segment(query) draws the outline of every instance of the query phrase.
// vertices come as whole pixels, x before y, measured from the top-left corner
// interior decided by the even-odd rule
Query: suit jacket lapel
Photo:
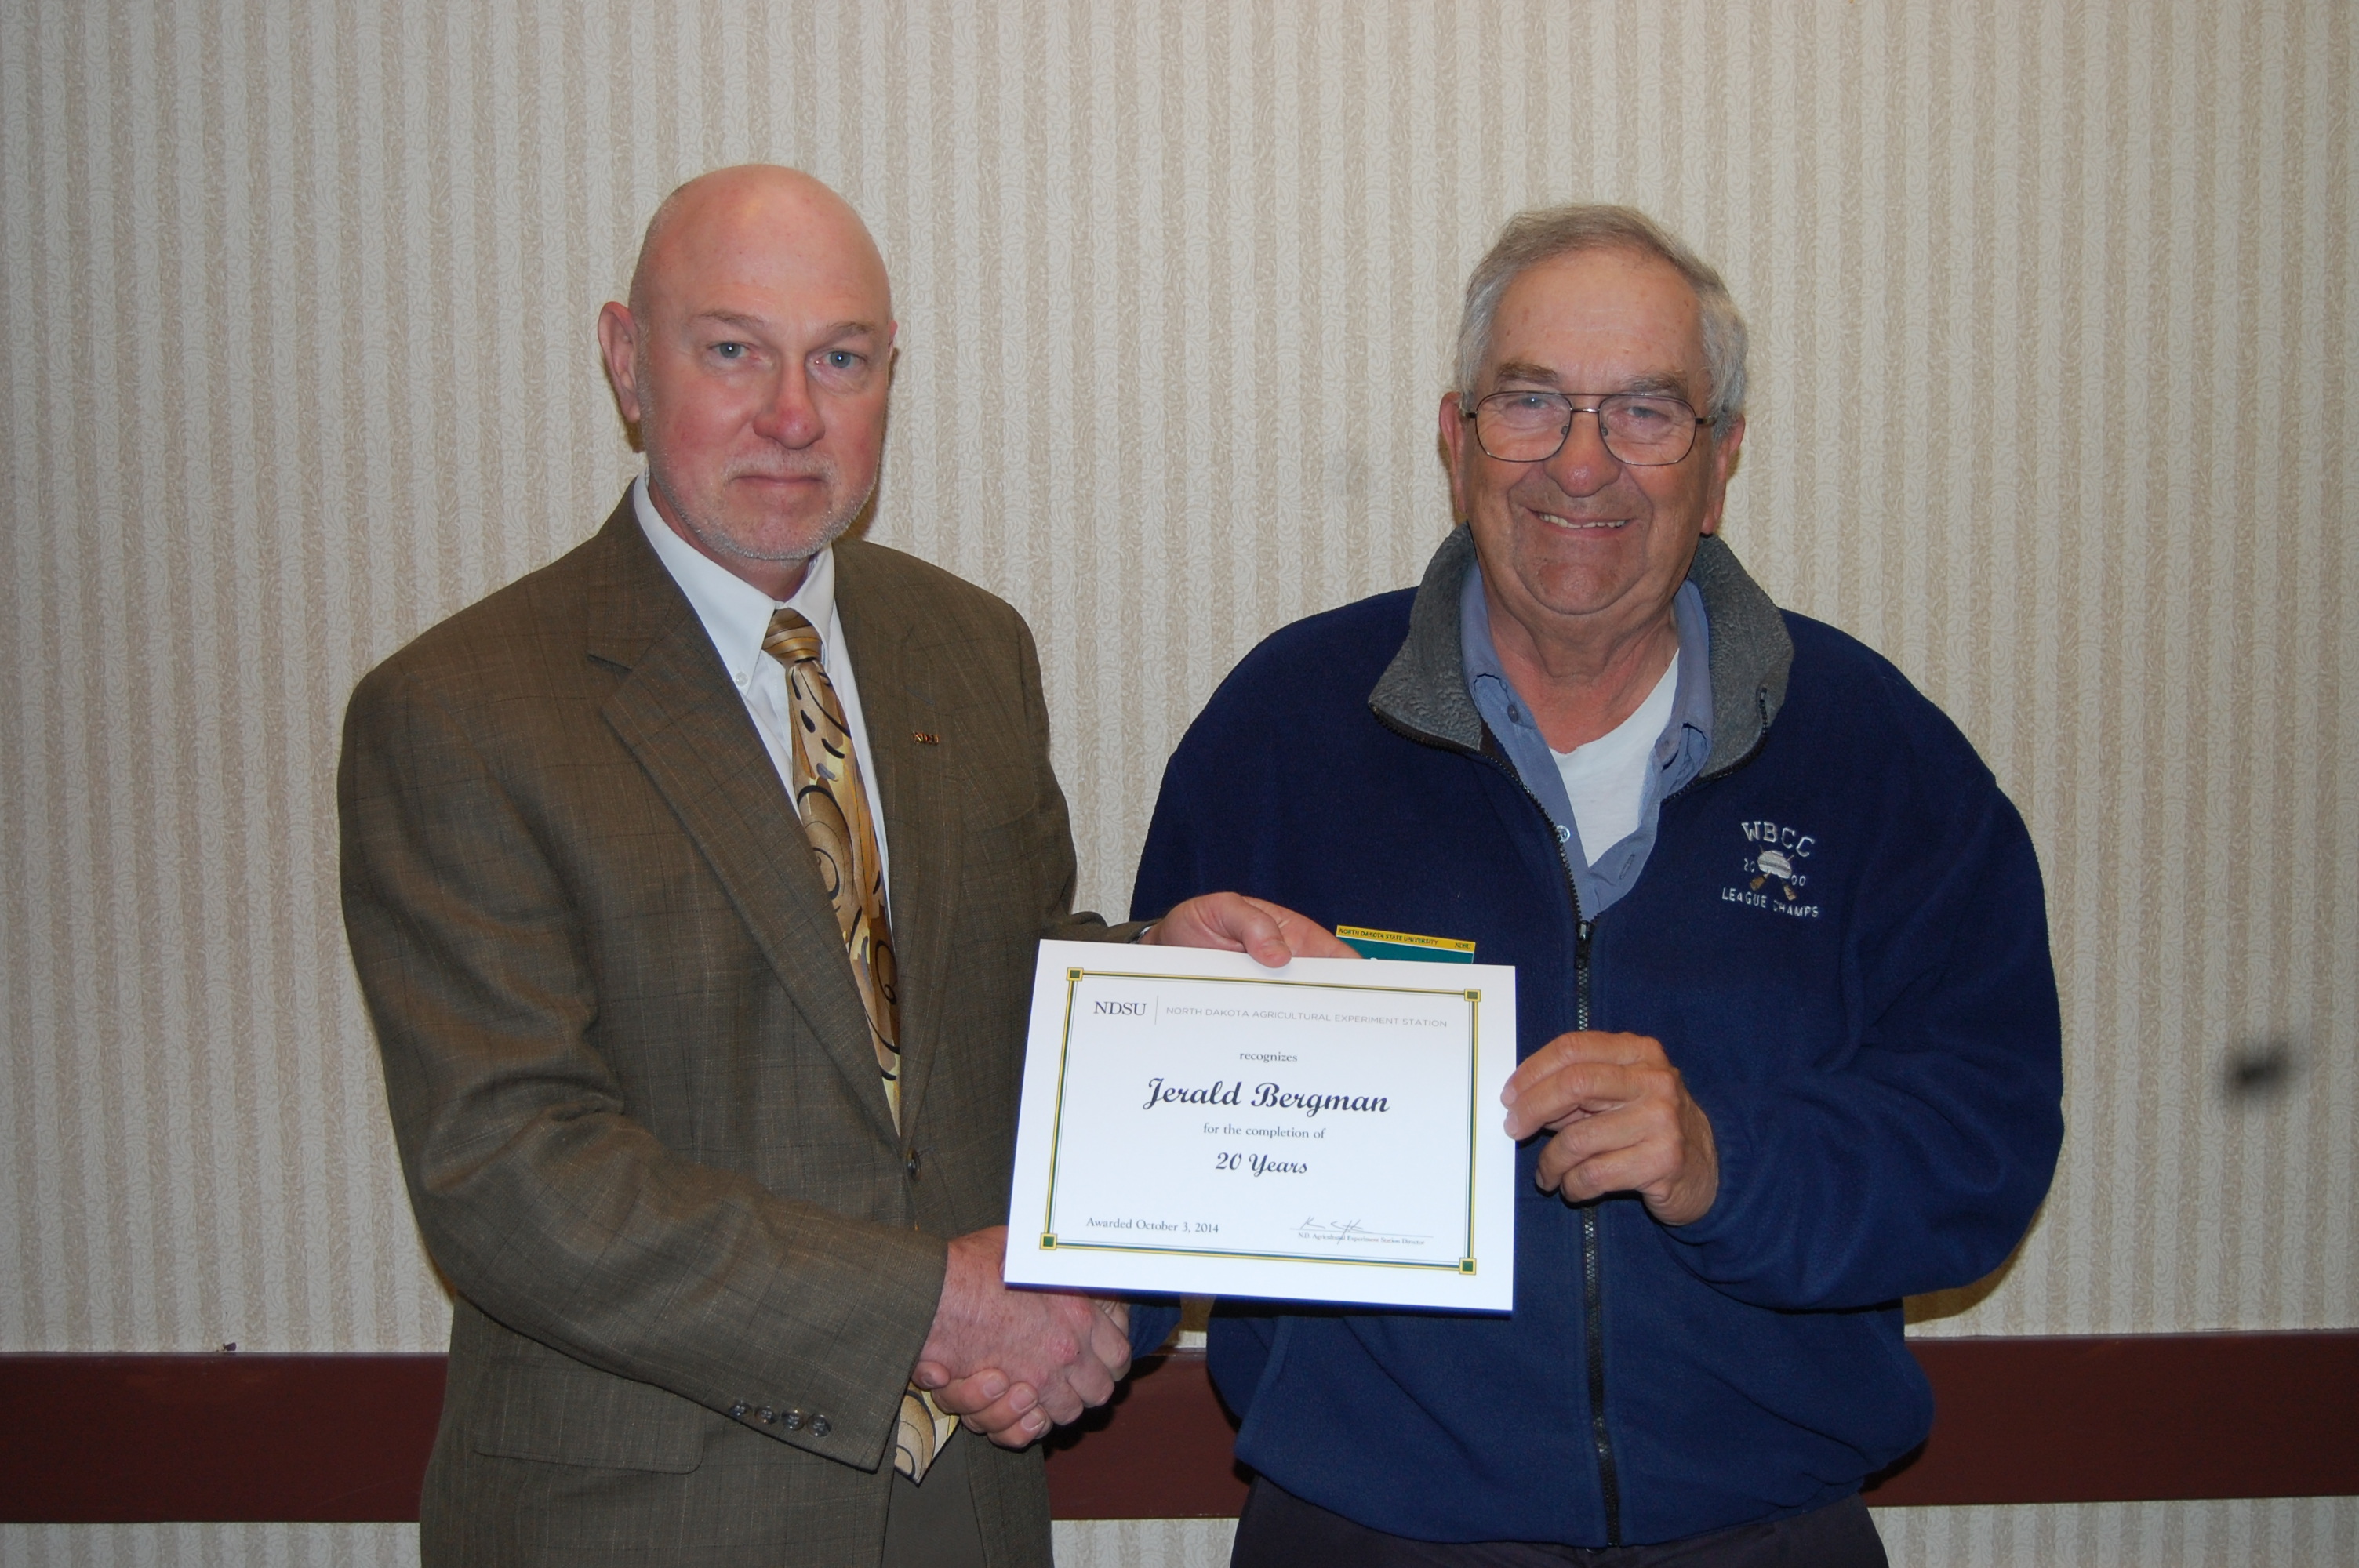
[[[869,569],[875,561],[854,544],[836,550],[837,607],[850,651],[875,772],[872,797],[880,803],[891,864],[890,920],[897,972],[902,1041],[901,1113],[903,1128],[914,1128],[940,1042],[939,1000],[945,993],[960,868],[961,823],[954,780],[958,737],[937,735],[930,676],[915,645],[922,636],[922,613]],[[937,737],[930,744],[916,741],[920,732]]]
[[[590,655],[630,670],[603,708],[609,724],[648,774],[712,870],[788,993],[840,1069],[865,1090],[860,1097],[881,1137],[896,1142],[896,1134],[838,926],[791,804],[700,621],[645,542],[627,497],[601,535],[613,538],[613,568],[587,603]]]

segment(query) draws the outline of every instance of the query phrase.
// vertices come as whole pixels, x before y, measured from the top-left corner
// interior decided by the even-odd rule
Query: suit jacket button
[[[746,1415],[749,1406],[744,1401],[737,1401],[733,1404],[728,1412],[729,1416],[733,1419],[742,1419]]]
[[[920,1169],[920,1160],[918,1152],[912,1151],[908,1156],[905,1166],[907,1175],[913,1181],[919,1177]]]
[[[799,1430],[805,1422],[804,1413],[798,1409],[786,1411],[782,1419],[786,1429],[789,1431]]]
[[[756,1418],[762,1424],[772,1424],[777,1418],[777,1412],[769,1407],[764,1407],[756,1413]]]
[[[814,1415],[811,1419],[811,1431],[814,1436],[824,1438],[829,1435],[832,1425],[823,1413]]]

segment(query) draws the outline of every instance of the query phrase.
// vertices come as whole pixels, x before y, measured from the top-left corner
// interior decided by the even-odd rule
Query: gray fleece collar
[[[1701,537],[1688,578],[1701,594],[1710,628],[1710,675],[1713,711],[1712,746],[1699,776],[1708,778],[1734,767],[1759,745],[1784,698],[1792,658],[1791,643],[1778,610],[1719,536]],[[1417,736],[1474,752],[1483,747],[1484,725],[1467,688],[1461,653],[1460,591],[1473,552],[1471,532],[1463,525],[1453,528],[1430,561],[1412,605],[1409,634],[1368,698],[1378,718]]]

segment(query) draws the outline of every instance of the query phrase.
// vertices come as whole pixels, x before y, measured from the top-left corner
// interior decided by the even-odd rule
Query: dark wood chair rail
[[[1928,1444],[1871,1486],[1869,1502],[1881,1506],[2359,1494],[2359,1331],[1912,1340],[1935,1388],[1940,1414]],[[429,1355],[19,1355],[1,1356],[0,1522],[412,1520],[443,1391],[444,1358]],[[1146,1362],[1114,1403],[1051,1443],[1048,1469],[1055,1514],[1069,1519],[1223,1517],[1236,1514],[1246,1483],[1230,1451],[1234,1427],[1210,1386],[1201,1354],[1177,1353]]]

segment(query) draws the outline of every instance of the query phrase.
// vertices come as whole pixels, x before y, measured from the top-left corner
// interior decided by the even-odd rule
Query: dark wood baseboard
[[[39,1354],[0,1356],[0,1520],[10,1522],[249,1521],[413,1521],[443,1395],[446,1357],[436,1355],[236,1353],[178,1355]]]
[[[2359,1331],[1911,1341],[1935,1388],[1940,1412],[1927,1445],[1872,1484],[1867,1499],[1877,1506],[2131,1500],[2359,1494]],[[412,1520],[443,1391],[444,1358],[430,1355],[0,1355],[0,1522]],[[1201,1355],[1182,1352],[1146,1362],[1114,1403],[1052,1443],[1048,1469],[1054,1512],[1064,1519],[1228,1517],[1242,1504],[1246,1480],[1230,1454],[1233,1426],[1211,1388]]]
[[[2149,1500],[2359,1494],[2359,1331],[2107,1336],[1921,1338],[1909,1343],[1931,1381],[1939,1402],[1935,1428],[1923,1448],[1871,1484],[1866,1499],[1875,1506]]]

